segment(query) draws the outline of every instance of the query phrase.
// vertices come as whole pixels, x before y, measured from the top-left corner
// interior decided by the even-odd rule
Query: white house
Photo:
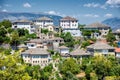
[[[40,28],[44,28],[44,27],[49,25],[53,25],[53,20],[49,18],[44,16],[45,17],[41,17],[37,19],[33,20],[34,24],[40,27]]]
[[[33,65],[41,65],[39,66],[43,67],[47,66],[50,62],[51,58],[50,59],[50,55],[46,50],[39,48],[31,48],[33,49],[29,49],[24,52],[21,53],[21,57],[22,57],[25,63],[29,63]]]
[[[15,29],[19,28],[22,29],[27,29],[28,30],[30,34],[35,32],[35,25],[33,24],[34,23],[28,20],[16,20],[18,21],[14,21],[12,24],[12,28]]]
[[[80,34],[82,34],[80,30],[79,28],[78,30],[78,20],[74,18],[68,16],[63,18],[60,20],[60,25],[63,31],[63,32],[67,33],[65,32],[70,32],[72,36],[77,37],[83,36]]]
[[[107,25],[97,22],[90,24],[85,26],[84,29],[87,30],[96,30],[100,32],[99,36],[96,36],[96,38],[100,37],[101,39],[102,36],[106,36],[108,33],[110,29],[111,28]],[[101,35],[100,36],[100,34],[101,34]]]
[[[69,48],[65,46],[60,46],[59,49],[59,53],[62,54],[69,54]]]
[[[61,19],[60,20],[60,25],[63,29],[66,28],[78,28],[78,20],[74,18],[68,16],[66,17],[65,17]]]

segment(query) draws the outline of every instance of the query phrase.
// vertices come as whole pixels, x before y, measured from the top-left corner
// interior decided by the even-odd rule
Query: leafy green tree
[[[106,37],[106,38],[108,42],[112,42],[113,43],[116,39],[113,33],[109,32],[107,36]]]
[[[85,48],[90,45],[90,42],[89,41],[85,41],[83,42],[82,43],[81,48]]]
[[[80,72],[80,67],[79,66],[73,58],[69,58],[64,61],[63,62],[63,63],[59,65],[60,72],[63,74],[66,74],[67,71],[69,71],[73,74],[76,74]]]
[[[47,34],[49,32],[48,29],[41,29],[41,33]]]
[[[3,20],[0,24],[0,25],[5,27],[6,29],[12,27],[12,25],[11,21],[7,20]]]

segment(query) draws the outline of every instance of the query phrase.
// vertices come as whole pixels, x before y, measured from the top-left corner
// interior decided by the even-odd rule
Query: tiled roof
[[[109,26],[98,22],[96,22],[85,26],[85,28],[111,28]]]
[[[115,48],[111,46],[106,43],[101,41],[97,41],[97,42],[89,46],[87,46],[87,48],[100,49],[113,49]]]
[[[68,49],[68,47],[64,46],[60,46],[59,49]]]
[[[43,20],[48,20],[52,21],[52,19],[44,16],[45,17],[41,17],[36,20],[38,20],[45,21]]]
[[[25,19],[21,20],[17,20],[12,23],[19,22],[27,22],[31,23],[33,22]]]
[[[18,47],[20,48],[27,47],[25,44],[20,44]]]
[[[75,50],[70,53],[71,56],[75,56],[86,55],[91,55],[88,53],[86,53],[86,51],[82,49],[79,49],[79,48]]]
[[[26,42],[35,43],[40,43],[46,40],[40,39],[32,39],[29,41]]]
[[[67,16],[63,18],[62,17],[61,21],[71,20],[72,21],[77,21],[77,19]]]
[[[119,52],[120,54],[120,48],[116,48],[115,51],[115,52]]]
[[[27,51],[20,53],[23,54],[41,54],[39,55],[49,54],[49,52],[47,52],[47,50],[39,48],[33,48],[26,50]]]

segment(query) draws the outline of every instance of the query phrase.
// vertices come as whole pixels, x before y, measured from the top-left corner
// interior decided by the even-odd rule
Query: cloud
[[[7,10],[5,9],[3,9],[2,12],[7,12]]]
[[[113,15],[109,13],[108,13],[103,16],[105,17],[112,17]]]
[[[106,3],[107,4],[111,6],[109,7],[118,7],[116,8],[120,7],[120,0],[107,0]]]
[[[99,15],[95,14],[86,14],[83,16],[87,17],[96,18],[101,17]]]
[[[98,3],[88,3],[83,5],[84,7],[88,7],[97,8],[107,9],[105,5],[102,5]]]
[[[4,4],[4,6],[9,7],[13,6],[9,4]]]
[[[25,3],[24,2],[23,7],[28,8],[32,7],[31,6],[29,3]]]
[[[51,10],[52,11],[45,12],[45,13],[53,15],[56,15],[63,16],[63,17],[67,15],[63,14],[62,14],[58,12]]]

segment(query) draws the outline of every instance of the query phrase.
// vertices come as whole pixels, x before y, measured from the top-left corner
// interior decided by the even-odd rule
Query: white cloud
[[[85,4],[82,6],[87,7],[98,8],[107,9],[105,5],[102,5],[98,3],[87,3],[89,4]]]
[[[3,6],[10,7],[13,5],[7,4],[6,4]]]
[[[24,2],[23,7],[28,8],[32,7],[31,6],[29,3],[25,3]]]
[[[45,13],[56,15],[59,15],[60,13],[53,11],[49,11]]]
[[[101,17],[99,15],[95,14],[86,14],[83,16],[88,17],[96,18]]]
[[[112,17],[113,15],[109,13],[108,13],[103,16],[105,17]]]
[[[5,9],[3,9],[2,12],[7,12],[7,10]]]
[[[55,15],[63,16],[63,17],[67,15],[63,14],[62,14],[58,12],[52,10],[44,13]]]
[[[106,3],[107,4],[111,6],[109,7],[118,7],[116,8],[120,7],[120,0],[107,0]]]
[[[85,7],[94,7],[95,8],[100,6],[100,4],[94,3],[90,3],[82,5]]]

